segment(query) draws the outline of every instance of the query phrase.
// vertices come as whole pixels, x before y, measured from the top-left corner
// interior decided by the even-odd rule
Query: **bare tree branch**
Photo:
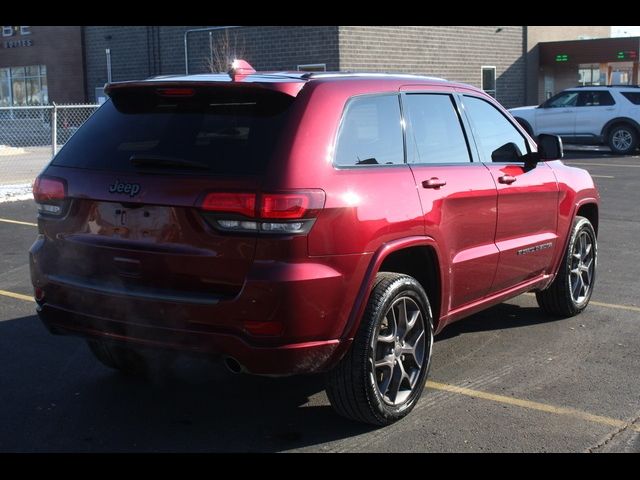
[[[205,68],[208,72],[217,73],[224,73],[228,72],[234,59],[244,57],[245,50],[243,41],[238,39],[238,35],[234,33],[230,34],[228,29],[224,29],[223,33],[215,36],[210,33],[210,53],[209,57],[205,58]]]

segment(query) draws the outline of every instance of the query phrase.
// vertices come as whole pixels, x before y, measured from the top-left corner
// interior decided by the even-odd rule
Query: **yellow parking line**
[[[37,227],[37,224],[35,223],[25,222],[14,220],[2,218],[0,218],[0,222],[15,224],[31,226]]]
[[[597,415],[575,409],[550,405],[537,402],[504,396],[443,383],[431,381],[427,381],[426,386],[433,389],[445,391],[492,401],[555,414],[559,415],[568,416],[595,423],[602,424],[618,428],[622,428],[627,426],[636,432],[640,432],[640,425],[628,425],[624,421]],[[0,295],[12,298],[31,302],[35,302],[33,297],[8,291],[0,290]]]
[[[630,306],[624,305],[612,304],[595,301],[590,301],[590,305],[594,305],[604,307],[618,309],[640,312],[640,307]]]
[[[34,298],[30,296],[16,293],[2,290],[0,290],[0,295],[16,299],[21,300],[32,302],[35,302]]]
[[[592,166],[616,167],[617,167],[640,168],[640,165],[621,164],[609,163],[608,164],[580,162],[564,162],[569,165]]]
[[[640,312],[640,307],[635,306],[615,304],[607,303],[596,301],[591,300],[588,305],[594,305],[609,308],[624,310],[638,312]],[[528,292],[523,295],[528,296],[535,296],[535,293]]]
[[[640,432],[640,425],[629,425],[624,421],[608,417],[597,415],[571,408],[561,407],[500,395],[493,394],[486,392],[474,390],[447,384],[427,380],[426,387],[435,389],[483,399],[501,403],[539,411],[565,416],[618,428],[628,427],[636,432]]]

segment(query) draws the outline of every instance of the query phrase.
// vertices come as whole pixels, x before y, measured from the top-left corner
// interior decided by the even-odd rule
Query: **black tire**
[[[423,288],[412,276],[395,273],[378,273],[362,321],[350,350],[335,368],[327,373],[326,390],[331,404],[339,414],[350,419],[378,426],[384,426],[400,420],[414,408],[422,393],[428,373],[433,342],[433,320],[428,298]],[[393,316],[394,327],[391,329],[387,313],[402,315],[399,308],[404,308],[405,327],[401,327],[403,321]],[[395,361],[384,361],[385,366],[373,367],[377,356],[385,352],[383,360],[393,357]],[[412,311],[413,322],[406,323],[408,311]],[[403,355],[405,346],[413,349],[413,353]],[[385,391],[381,392],[379,382],[387,383]],[[389,368],[387,379],[379,370]],[[393,398],[384,394],[394,389]],[[381,335],[386,331],[387,335],[381,341]]]
[[[607,142],[612,152],[621,155],[633,154],[638,145],[638,132],[630,124],[619,124],[611,128],[608,134]]]
[[[552,284],[545,290],[536,292],[536,297],[538,304],[542,310],[549,314],[562,317],[572,317],[582,312],[587,306],[591,297],[595,283],[597,268],[597,240],[594,228],[587,218],[577,216],[574,221],[569,242],[557,275]],[[581,271],[576,275],[575,271],[578,266],[576,262],[580,263],[574,255],[579,247],[576,243],[585,234],[591,243],[591,252],[592,270],[590,263],[587,271]],[[579,282],[584,282],[585,278],[589,278],[588,287],[583,292]],[[580,281],[575,280],[580,276]],[[574,281],[570,278],[574,275]]]
[[[149,358],[133,348],[97,340],[88,340],[87,342],[91,351],[98,360],[107,367],[117,370],[126,375],[142,377],[146,377],[150,375],[151,371]]]

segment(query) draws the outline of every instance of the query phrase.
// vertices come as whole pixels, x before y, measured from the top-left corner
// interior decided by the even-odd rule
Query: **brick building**
[[[226,36],[231,47],[258,70],[287,70],[306,69],[323,70],[397,72],[434,75],[483,87],[495,94],[498,99],[507,106],[521,105],[525,97],[524,85],[525,65],[523,50],[524,26],[248,26],[211,31],[195,31],[188,34],[187,46],[189,73],[203,73],[211,63],[212,53]],[[89,97],[107,81],[106,50],[110,51],[112,81],[127,80],[157,75],[186,73],[184,31],[205,27],[140,27],[136,26],[120,27],[85,27],[86,76]]]
[[[13,106],[40,105],[52,103],[81,103],[85,101],[86,89],[84,82],[82,27],[76,26],[1,26],[0,31],[0,107]]]
[[[246,26],[242,27],[126,26],[40,27],[0,27],[3,35],[0,47],[0,105],[97,102],[103,95],[102,88],[109,78],[113,81],[141,79],[151,76],[222,71],[215,53],[226,52],[247,60],[258,70],[306,70],[400,72],[438,76],[483,88],[508,107],[537,102],[552,90],[556,91],[567,82],[577,84],[586,67],[578,64],[563,69],[557,65],[541,69],[540,45],[550,41],[609,37],[611,27],[493,26]]]

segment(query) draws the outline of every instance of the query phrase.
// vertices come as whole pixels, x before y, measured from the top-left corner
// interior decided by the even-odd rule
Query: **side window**
[[[479,98],[470,96],[464,96],[465,109],[475,130],[475,136],[483,161],[488,162],[507,162],[520,161],[519,157],[528,152],[527,144],[524,138],[512,123],[495,107],[488,102]]]
[[[397,95],[381,95],[357,97],[350,101],[342,119],[337,141],[335,155],[335,164],[339,166],[404,164],[404,151],[399,100]]]
[[[622,95],[626,98],[632,103],[636,105],[640,105],[640,92],[621,92]]]
[[[559,108],[576,106],[578,94],[578,92],[568,92],[564,93],[561,93],[553,97],[548,100],[543,104],[544,108]]]
[[[606,91],[582,91],[579,93],[577,105],[578,107],[587,106],[608,106],[616,104],[614,100],[610,93]]]
[[[435,94],[407,94],[403,97],[407,118],[409,119],[410,129],[407,136],[408,163],[459,163],[470,162],[469,148],[451,95]]]

